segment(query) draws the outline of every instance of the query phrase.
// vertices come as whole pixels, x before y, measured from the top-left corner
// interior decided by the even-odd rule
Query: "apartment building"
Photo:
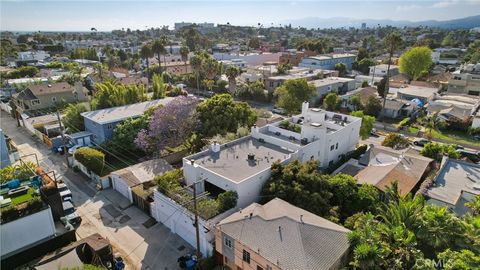
[[[450,93],[465,94],[477,96],[480,96],[480,63],[476,64],[477,65],[469,64],[464,66],[459,70],[455,71],[453,74],[453,78],[449,80],[447,92]]]
[[[356,60],[356,55],[345,53],[347,54],[341,54],[321,55],[303,58],[299,65],[301,67],[305,67],[313,69],[324,69],[331,70],[335,69],[335,65],[341,63],[345,64],[348,70],[351,70],[353,62]]]
[[[239,197],[237,207],[244,207],[256,200],[264,183],[268,180],[271,174],[271,165],[275,162],[287,163],[293,160],[307,161],[312,160],[318,160],[321,168],[325,168],[337,161],[345,154],[354,150],[358,142],[361,118],[330,112],[315,108],[309,108],[309,103],[305,102],[302,106],[302,113],[286,120],[291,128],[285,128],[285,123],[278,122],[261,127],[252,126],[251,135],[242,138],[222,145],[214,144],[208,150],[183,158],[183,165],[184,176],[187,184],[198,182],[197,191],[202,192],[206,191],[217,194],[227,190],[236,191]]]

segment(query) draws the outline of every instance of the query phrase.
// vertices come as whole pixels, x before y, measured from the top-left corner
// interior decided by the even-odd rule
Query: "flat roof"
[[[148,109],[155,106],[160,105],[165,105],[174,99],[173,97],[165,97],[167,98],[155,100],[132,104],[124,106],[110,108],[87,112],[80,114],[85,118],[89,119],[100,124],[105,124],[120,121],[127,119],[131,117],[137,117],[141,115]]]
[[[431,198],[454,205],[457,203],[463,192],[468,192],[474,194],[480,194],[480,165],[449,159],[436,177],[432,186],[427,190],[426,195]],[[478,185],[476,190],[473,185]]]
[[[327,77],[325,78],[311,81],[310,83],[314,84],[315,87],[319,87],[341,82],[341,83],[355,81],[355,79],[346,78],[334,77]]]
[[[407,87],[398,89],[397,93],[407,94],[408,95],[416,96],[428,98],[439,91],[435,88],[418,86],[408,85]]]
[[[263,143],[250,136],[247,136],[238,140],[222,145],[221,150],[217,153],[213,153],[210,149],[185,158],[189,160],[194,159],[196,165],[200,166],[217,174],[227,178],[234,182],[239,183],[245,179],[270,167],[276,161],[282,161],[288,158],[293,152],[275,145],[265,142]],[[254,154],[256,160],[252,161],[248,160],[248,154]]]

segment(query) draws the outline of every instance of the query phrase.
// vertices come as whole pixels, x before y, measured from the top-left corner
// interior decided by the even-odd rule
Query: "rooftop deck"
[[[249,177],[266,169],[271,167],[272,163],[279,160],[282,161],[288,158],[292,152],[269,143],[263,143],[250,136],[248,136],[239,140],[223,145],[220,151],[216,153],[210,150],[204,151],[198,154],[186,158],[195,160],[195,164],[238,183]],[[248,159],[249,154],[255,157],[251,160]]]

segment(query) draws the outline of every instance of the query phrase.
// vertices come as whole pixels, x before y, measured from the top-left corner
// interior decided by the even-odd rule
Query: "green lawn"
[[[408,127],[408,131],[411,133],[417,134],[419,131],[419,129],[414,127]]]
[[[26,194],[15,197],[11,197],[11,205],[15,206],[16,205],[26,202],[33,198],[34,189],[30,187]]]
[[[462,132],[456,131],[441,131],[433,130],[432,133],[432,137],[448,141],[452,143],[470,144],[473,145],[480,146],[480,142],[476,141],[475,141],[467,134]]]

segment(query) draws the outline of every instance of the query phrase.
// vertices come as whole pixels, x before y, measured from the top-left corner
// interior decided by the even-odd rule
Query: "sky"
[[[259,22],[266,26],[275,25],[297,19],[309,17],[329,18],[336,17],[345,17],[357,19],[383,19],[421,21],[434,19],[439,20],[453,19],[476,15],[480,15],[480,0],[443,0],[397,1],[389,0],[363,1],[357,0],[349,1],[339,0],[335,1],[317,0],[285,1],[281,0],[261,1],[248,0],[238,1],[231,0],[215,1],[200,1],[196,0],[186,1],[113,1],[95,1],[91,0],[77,1],[66,0],[62,1],[54,1],[0,0],[0,30],[21,31],[89,31],[93,26],[99,31],[109,31],[114,29],[129,28],[134,30],[167,25],[172,29],[175,22],[197,22],[229,23],[233,25],[255,25]]]

